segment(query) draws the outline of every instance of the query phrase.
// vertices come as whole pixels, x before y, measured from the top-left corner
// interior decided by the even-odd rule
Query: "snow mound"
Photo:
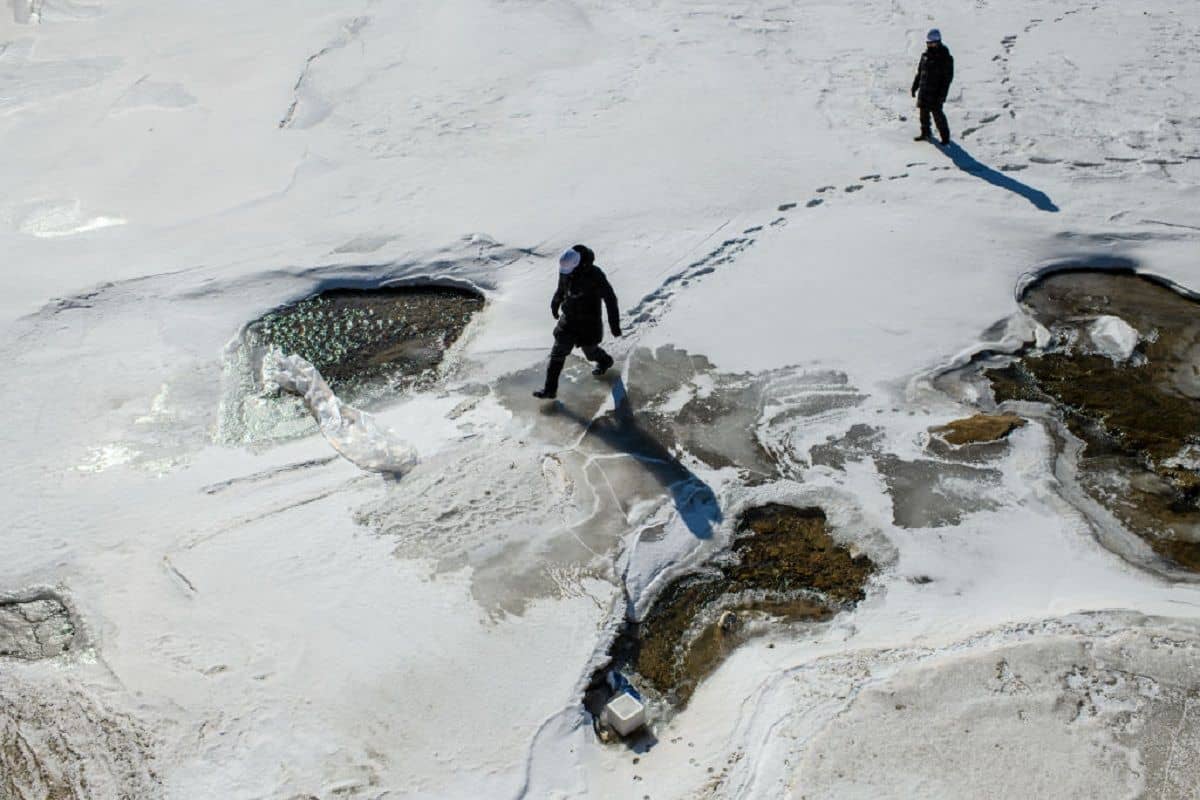
[[[1088,333],[1090,340],[1100,353],[1118,362],[1127,360],[1131,357],[1139,339],[1139,332],[1119,317],[1109,315],[1100,317],[1088,327]]]
[[[338,453],[364,470],[402,475],[412,469],[419,462],[416,450],[389,429],[378,427],[371,415],[342,403],[313,365],[298,355],[285,355],[274,349],[263,358],[262,377],[264,386],[275,387],[300,396],[326,439]]]

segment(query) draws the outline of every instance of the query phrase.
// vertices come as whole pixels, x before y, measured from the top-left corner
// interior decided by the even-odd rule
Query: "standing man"
[[[551,351],[544,388],[533,392],[534,396],[541,399],[552,399],[556,397],[559,379],[566,358],[576,346],[581,347],[587,359],[596,363],[592,375],[601,376],[614,364],[614,359],[599,346],[603,338],[603,324],[601,314],[601,302],[606,306],[609,328],[614,337],[622,336],[616,296],[604,273],[596,266],[594,253],[586,246],[578,244],[560,255],[558,287],[551,301],[551,313],[558,321],[554,331],[555,342]]]
[[[914,141],[933,141],[930,125],[931,114],[936,123],[942,144],[948,144],[950,140],[949,126],[942,108],[953,79],[954,65],[951,53],[942,43],[940,31],[935,28],[928,32],[926,40],[927,47],[921,57],[911,90],[919,108],[921,131]]]

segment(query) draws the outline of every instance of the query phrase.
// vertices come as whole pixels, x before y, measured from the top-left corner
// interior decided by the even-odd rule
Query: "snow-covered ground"
[[[931,375],[975,352],[1032,338],[1013,298],[1024,275],[1049,265],[1126,263],[1200,290],[1200,6],[1157,0],[1139,3],[756,0],[427,0],[293,3],[10,0],[0,17],[0,245],[5,255],[0,598],[59,597],[74,619],[73,649],[41,660],[0,659],[0,736],[27,768],[0,778],[14,796],[222,798],[381,797],[1189,797],[1198,796],[1200,588],[1143,570],[1105,548],[1063,484],[1050,432],[1037,423],[1018,430],[1000,457],[963,473],[928,458],[926,430],[972,410],[932,388]],[[822,505],[841,536],[881,564],[862,604],[825,625],[762,637],[737,650],[642,754],[598,743],[580,707],[581,691],[626,606],[726,542],[740,507],[773,498]],[[220,431],[235,346],[243,324],[322,288],[421,278],[472,283],[489,301],[452,354],[439,386],[379,405],[375,418],[417,448],[422,462],[399,480],[339,460],[321,435],[241,447]],[[614,352],[674,347],[711,364],[678,387],[678,405],[734,374],[752,375],[763,402],[756,435],[787,457],[788,478],[756,487],[682,454],[679,460],[713,491],[722,511],[701,521],[616,446],[587,439],[588,421],[621,399],[577,371],[557,415],[531,400],[549,345],[556,252],[578,241],[594,247],[622,302],[627,333]],[[958,145],[944,150],[917,142],[909,86],[927,27],[940,26],[957,61],[948,112]],[[838,468],[807,461],[810,448],[834,439],[848,455]],[[875,430],[868,453],[846,438],[853,425]]]

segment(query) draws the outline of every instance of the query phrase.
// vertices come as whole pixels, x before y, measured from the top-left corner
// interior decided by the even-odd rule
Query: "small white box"
[[[603,721],[622,736],[626,736],[645,724],[645,706],[641,701],[625,691],[613,698],[605,707],[603,713]]]

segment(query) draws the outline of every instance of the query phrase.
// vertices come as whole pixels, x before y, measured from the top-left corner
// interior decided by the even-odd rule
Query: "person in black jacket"
[[[559,379],[567,357],[576,346],[581,347],[587,359],[596,363],[592,375],[601,376],[614,364],[614,359],[599,346],[603,338],[603,324],[601,316],[601,302],[606,306],[609,329],[614,337],[621,337],[617,298],[604,273],[594,264],[595,254],[584,245],[577,245],[560,255],[558,287],[551,301],[551,313],[558,321],[554,331],[555,342],[551,351],[544,388],[533,392],[534,396],[543,399],[552,399],[556,396]]]
[[[914,140],[919,141],[932,141],[930,122],[931,115],[936,123],[942,144],[948,144],[950,140],[949,126],[942,108],[953,80],[954,62],[949,50],[942,44],[940,31],[932,28],[927,35],[927,48],[921,57],[911,91],[917,102],[920,112],[921,133]]]

